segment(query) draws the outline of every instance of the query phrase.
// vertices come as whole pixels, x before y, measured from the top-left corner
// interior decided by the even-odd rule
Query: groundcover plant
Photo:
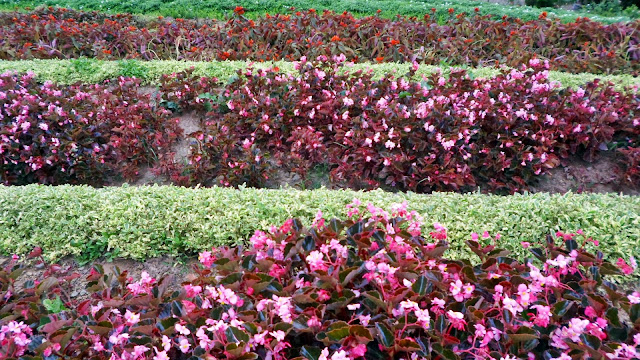
[[[500,21],[476,14],[456,14],[450,8],[449,18],[441,25],[433,14],[435,10],[421,18],[398,17],[392,20],[375,16],[355,18],[349,13],[317,12],[312,10],[285,15],[266,15],[255,20],[242,17],[243,10],[240,6],[234,15],[225,21],[201,19],[194,20],[158,18],[151,20],[124,14],[110,15],[63,9],[45,8],[26,13],[18,12],[0,13],[0,59],[60,59],[86,57],[104,59],[250,60],[259,61],[282,60],[296,61],[305,56],[311,58],[344,54],[352,61],[406,62],[415,61],[436,66],[445,61],[450,65],[481,66],[506,65],[516,67],[535,57],[550,60],[552,69],[576,73],[621,74],[636,73],[640,68],[640,51],[637,47],[640,21],[607,25],[582,18],[567,24],[546,18],[546,13],[541,14],[540,19],[527,21],[505,17]]]
[[[635,259],[618,259],[615,265],[604,260],[597,241],[578,229],[575,233],[558,233],[536,244],[523,243],[533,256],[522,263],[510,257],[508,252],[492,245],[500,234],[470,234],[467,244],[477,256],[476,261],[446,259],[447,230],[436,222],[429,234],[421,234],[422,220],[416,213],[406,211],[406,204],[394,205],[390,212],[354,199],[346,219],[324,219],[320,212],[308,229],[295,218],[265,232],[257,230],[247,248],[217,248],[201,253],[193,275],[188,277],[179,290],[169,291],[169,279],[153,279],[144,272],[139,280],[130,278],[126,270],[106,273],[96,265],[86,279],[89,299],[71,299],[66,288],[79,275],[57,265],[49,265],[40,279],[17,283],[21,269],[16,256],[0,275],[0,358],[47,359],[306,359],[310,360],[377,359],[637,359],[640,342],[640,293],[634,289],[622,290],[606,277],[632,275],[636,270]],[[36,248],[30,257],[39,258],[42,252]]]

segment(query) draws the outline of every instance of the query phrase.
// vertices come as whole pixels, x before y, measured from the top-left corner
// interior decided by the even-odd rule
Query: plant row
[[[390,77],[375,81],[372,73],[344,71],[343,56],[332,61],[296,63],[298,74],[250,69],[238,72],[236,79],[222,88],[215,78],[196,78],[188,71],[162,77],[160,89],[152,96],[139,93],[135,80],[120,78],[114,91],[109,83],[104,85],[59,87],[51,83],[37,84],[30,75],[3,74],[0,86],[3,128],[0,132],[0,176],[5,184],[43,183],[48,184],[82,183],[105,185],[118,178],[135,179],[142,165],[152,166],[154,172],[182,185],[267,186],[269,179],[289,173],[305,178],[315,169],[326,168],[334,185],[355,188],[387,188],[420,192],[473,190],[479,186],[489,191],[514,193],[525,190],[539,177],[573,155],[591,161],[603,150],[614,149],[624,182],[638,185],[638,157],[640,122],[636,115],[638,100],[634,92],[616,92],[612,86],[595,81],[575,90],[562,88],[548,80],[544,64],[532,59],[530,71],[511,70],[490,79],[472,79],[463,71],[452,71],[448,79],[434,73],[420,82]],[[201,130],[188,134],[193,140],[186,164],[175,158],[173,145],[181,130],[168,109],[176,113],[191,111],[201,117]],[[413,79],[416,63],[407,77]]]
[[[286,75],[264,70],[239,71],[237,77],[219,92],[203,79],[189,82],[187,72],[165,77],[161,89],[163,100],[179,111],[196,109],[203,115],[203,129],[191,134],[195,139],[187,166],[182,169],[171,168],[162,171],[178,183],[263,186],[270,179],[283,173],[294,173],[304,177],[319,166],[326,168],[334,184],[354,188],[388,188],[421,192],[442,191],[468,191],[480,186],[495,192],[517,192],[525,189],[549,170],[559,166],[563,160],[576,154],[591,162],[603,149],[618,148],[616,155],[628,184],[638,184],[637,150],[640,145],[640,120],[637,113],[639,102],[634,92],[622,93],[596,81],[577,89],[563,89],[547,79],[547,65],[531,60],[532,70],[511,70],[490,79],[472,79],[463,71],[452,71],[448,79],[434,73],[419,82],[389,77],[375,81],[369,72],[344,73],[340,57],[330,61],[297,63],[298,73]],[[176,164],[162,163],[161,168]]]
[[[297,73],[294,62],[282,61],[257,63],[246,61],[193,61],[159,60],[142,61],[133,59],[110,61],[82,58],[73,59],[0,60],[0,73],[8,71],[24,74],[32,71],[37,81],[43,82],[48,80],[61,85],[71,85],[77,83],[93,84],[116,79],[121,76],[128,77],[135,77],[144,85],[151,86],[161,82],[162,76],[191,69],[193,75],[203,77],[215,77],[222,80],[226,80],[236,76],[237,71],[249,67],[260,69],[278,68],[282,73]],[[559,82],[564,87],[577,88],[597,79],[605,83],[612,82],[616,90],[623,90],[627,87],[640,86],[640,78],[628,74],[616,75],[599,75],[587,73],[576,74],[565,72],[549,71],[549,80]],[[355,64],[345,70],[352,72],[360,70],[373,72],[375,80],[391,75],[401,77],[409,73],[412,63],[376,63],[366,62]],[[448,77],[450,70],[449,66],[422,65],[415,73],[414,79],[421,79],[423,75],[429,75],[443,70],[443,76]],[[495,67],[487,67],[473,68],[463,67],[471,77],[492,77],[500,74],[501,70]]]
[[[509,252],[496,246],[497,234],[471,234],[465,243],[480,261],[452,260],[442,255],[447,251],[448,230],[437,222],[432,230],[423,234],[421,216],[398,204],[390,211],[353,201],[344,219],[327,219],[319,212],[308,229],[296,218],[265,231],[255,230],[248,248],[216,248],[201,253],[193,275],[176,291],[171,291],[169,278],[154,279],[146,271],[136,280],[125,269],[106,274],[102,266],[95,265],[85,280],[89,299],[71,298],[70,283],[81,276],[72,269],[49,265],[40,277],[17,283],[22,268],[15,257],[0,273],[0,358],[48,359],[67,358],[100,359],[304,359],[308,360],[387,359],[529,359],[637,359],[640,352],[640,293],[634,288],[626,290],[610,282],[610,275],[627,276],[637,272],[636,260],[619,258],[615,264],[605,261],[603,252],[594,250],[600,242],[579,230],[575,233],[558,232],[534,243],[522,243],[534,257],[521,262],[509,256]],[[28,257],[41,259],[42,250],[36,247]]]
[[[523,260],[526,254],[519,245],[521,241],[535,242],[548,234],[562,229],[583,230],[600,241],[610,257],[640,256],[637,241],[640,237],[640,197],[609,194],[569,194],[562,195],[536,194],[505,196],[474,194],[437,193],[429,195],[410,193],[390,193],[379,190],[364,192],[322,189],[305,191],[290,189],[271,190],[246,188],[236,189],[214,187],[193,189],[169,186],[116,187],[96,188],[84,186],[52,186],[31,185],[16,187],[0,187],[0,250],[3,255],[26,254],[35,246],[42,247],[49,260],[71,256],[83,263],[99,257],[144,259],[166,255],[175,256],[193,255],[215,246],[247,244],[255,229],[267,229],[270,224],[283,222],[292,216],[310,224],[319,209],[328,218],[346,216],[345,206],[355,198],[389,208],[392,204],[406,202],[409,209],[417,211],[429,225],[438,221],[447,228],[451,249],[448,256],[458,259],[470,258],[463,242],[475,231],[501,235],[497,245],[514,252],[515,257]]]
[[[102,184],[112,179],[135,179],[139,174],[140,169],[156,162],[158,156],[170,150],[182,131],[169,110],[153,105],[150,96],[142,94],[138,89],[139,83],[134,78],[120,78],[116,81],[98,85],[58,86],[50,82],[37,83],[32,74],[16,75],[5,73],[0,76],[0,179],[6,184],[46,183],[81,183]]]
[[[62,9],[44,8],[25,13],[19,12],[0,12],[0,59],[60,59],[85,57],[101,59],[129,59],[226,60],[297,60],[305,56],[312,58],[344,54],[352,61],[399,62],[415,61],[436,66],[446,60],[450,65],[491,66],[498,64],[517,66],[534,58],[551,61],[553,70],[596,73],[636,73],[640,67],[640,52],[634,44],[638,42],[640,22],[620,23],[608,25],[584,19],[568,24],[544,18],[525,22],[518,19],[491,20],[489,16],[456,14],[452,10],[448,20],[442,26],[429,13],[422,18],[399,17],[393,20],[377,17],[354,18],[350,13],[317,12],[312,10],[285,15],[266,16],[253,20],[241,16],[244,11],[240,6],[234,16],[223,22],[212,20],[157,19],[149,20],[126,15],[111,15]]]
[[[435,7],[437,10],[435,15],[440,19],[448,17],[448,9],[453,8],[456,13],[464,12],[471,13],[477,8],[482,15],[506,16],[527,20],[533,20],[539,17],[541,11],[547,11],[550,17],[558,18],[565,22],[574,20],[578,17],[588,17],[594,20],[607,23],[633,20],[632,12],[602,15],[600,12],[567,10],[560,8],[547,8],[541,9],[528,6],[496,4],[473,0],[459,0],[453,3],[444,1],[419,1],[409,2],[398,0],[370,0],[365,2],[353,0],[326,0],[322,1],[312,0],[258,0],[242,4],[245,8],[245,16],[255,18],[268,14],[288,13],[292,8],[305,11],[313,8],[320,11],[327,10],[338,12],[350,12],[360,16],[378,15],[387,18],[394,18],[398,15],[421,17]],[[167,16],[179,18],[215,18],[222,19],[231,14],[241,2],[228,0],[210,0],[200,3],[182,0],[166,0],[159,2],[150,0],[128,1],[105,0],[98,2],[86,0],[47,0],[43,1],[23,0],[13,0],[9,2],[0,2],[0,7],[11,11],[19,7],[58,6],[88,11],[102,11],[112,13],[125,13]]]

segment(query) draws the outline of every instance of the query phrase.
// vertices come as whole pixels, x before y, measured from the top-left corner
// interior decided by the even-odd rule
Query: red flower
[[[431,12],[434,13],[436,12],[436,8],[431,8]]]
[[[539,19],[542,19],[547,18],[547,14],[548,15],[546,11],[544,11],[544,13],[543,11],[539,17]]]
[[[102,52],[105,54],[110,54],[113,52],[110,50],[103,50]]]
[[[376,57],[375,61],[376,60],[379,64],[380,63],[384,61],[384,57],[380,56],[381,57]]]
[[[479,8],[477,7],[475,7],[474,10],[475,12],[479,12]]]
[[[381,13],[381,9],[379,9],[375,12],[378,14],[380,14]]]
[[[331,38],[332,43],[333,42],[337,42],[341,40],[339,36],[335,35]]]
[[[455,10],[453,8],[449,8],[448,11],[449,14],[453,14]]]
[[[392,42],[390,43],[392,46],[397,45],[401,42],[398,40],[394,40],[396,39],[390,41]]]
[[[236,6],[234,10],[234,13],[237,15],[243,15],[245,13],[245,9],[241,6]]]

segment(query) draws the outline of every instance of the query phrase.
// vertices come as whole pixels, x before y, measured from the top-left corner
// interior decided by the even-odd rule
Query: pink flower
[[[193,298],[202,292],[202,287],[200,286],[193,286],[190,284],[186,284],[188,285],[184,285],[184,289],[185,289],[187,297]]]
[[[453,327],[459,330],[464,330],[466,323],[464,319],[464,315],[460,312],[455,312],[451,310],[447,311],[447,316]]]
[[[160,352],[154,347],[156,354],[153,358],[153,360],[170,360],[165,350]]]
[[[140,319],[140,315],[134,313],[129,310],[126,310],[124,317],[127,322],[128,325],[134,325],[138,323]]]
[[[178,323],[176,324],[175,325],[175,329],[179,334],[187,336],[188,335],[191,333],[189,329],[179,323]]]
[[[512,299],[508,297],[507,297],[503,299],[503,304],[504,308],[512,313],[515,317],[518,313],[523,311],[522,307],[517,301]]]
[[[352,349],[351,348],[350,354],[353,358],[362,357],[365,355],[367,349],[365,344],[360,344]]]
[[[537,313],[534,320],[534,324],[541,327],[547,327],[550,321],[551,313],[550,307],[549,306],[539,305],[535,305],[531,307],[535,309],[536,309]]]
[[[274,332],[270,332],[270,336],[271,335],[279,342],[283,341],[285,337],[286,334],[281,330],[278,330]]]
[[[640,292],[639,292],[636,291],[629,295],[628,294],[628,298],[631,304],[640,304]]]
[[[633,273],[634,271],[634,269],[630,266],[628,265],[624,259],[620,258],[619,257],[616,263],[616,264],[621,270],[625,275],[629,275]]]
[[[180,338],[179,343],[179,350],[180,348],[181,352],[186,353],[189,351],[190,347],[189,341],[185,338]]]
[[[321,251],[313,250],[306,258],[306,260],[310,267],[311,271],[315,271],[319,270],[324,271],[328,270],[328,268],[324,261],[324,256]]]

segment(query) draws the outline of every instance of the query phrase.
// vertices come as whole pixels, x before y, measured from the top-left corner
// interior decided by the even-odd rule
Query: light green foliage
[[[364,204],[371,203],[389,210],[391,204],[407,201],[409,209],[418,211],[425,219],[425,231],[436,221],[447,227],[451,244],[450,256],[469,256],[463,241],[470,238],[471,232],[501,234],[500,245],[516,251],[519,256],[526,254],[520,247],[520,241],[540,242],[544,240],[547,234],[560,230],[569,231],[584,230],[587,235],[599,240],[603,251],[610,257],[637,255],[640,236],[640,198],[611,194],[572,194],[560,195],[538,194],[503,196],[472,194],[438,193],[431,195],[408,193],[391,193],[380,191],[362,192],[323,189],[307,191],[288,189],[275,190],[244,188],[238,190],[226,188],[183,188],[170,186],[120,187],[94,188],[86,186],[51,186],[31,185],[22,187],[0,187],[0,252],[6,254],[26,254],[35,246],[41,246],[49,260],[72,254],[86,260],[109,253],[116,256],[139,259],[167,254],[188,255],[219,245],[245,243],[256,229],[266,230],[271,225],[279,225],[288,218],[297,217],[308,226],[319,209],[327,218],[346,215],[345,205],[357,197]]]
[[[538,8],[527,6],[504,5],[475,0],[457,0],[453,2],[441,0],[428,1],[424,0],[268,0],[239,1],[235,0],[73,0],[0,0],[0,8],[12,10],[17,6],[22,7],[28,6],[33,7],[42,5],[67,7],[82,10],[95,10],[116,13],[127,12],[137,14],[170,16],[184,18],[205,17],[222,18],[231,14],[236,5],[242,5],[246,10],[245,16],[253,18],[266,14],[287,13],[291,7],[303,10],[314,8],[318,10],[332,10],[338,12],[348,11],[358,16],[367,16],[376,14],[377,10],[381,10],[380,16],[392,18],[398,15],[414,16],[421,17],[436,7],[438,18],[448,18],[448,8],[452,8],[457,12],[474,13],[474,8],[478,7],[480,14],[504,15],[528,20],[537,19],[542,11],[547,11],[551,18],[556,17],[568,22],[580,17],[589,17],[595,21],[610,22],[629,21],[631,13],[606,14],[611,16],[598,15],[598,12],[578,11],[550,8]]]
[[[246,68],[250,62],[238,61],[194,62],[169,60],[165,61],[140,61],[134,60],[106,61],[87,59],[77,59],[75,60],[38,60],[0,61],[0,72],[15,71],[19,73],[34,72],[37,78],[42,81],[49,80],[59,84],[72,84],[77,82],[88,83],[96,83],[121,76],[134,76],[140,78],[145,85],[156,85],[163,74],[169,74],[193,67],[195,75],[202,76],[213,76],[225,81],[236,74],[237,70]],[[595,79],[613,82],[618,89],[622,89],[626,86],[640,85],[640,78],[629,75],[598,75],[585,73],[575,74],[551,71],[549,79],[561,82],[564,87],[577,87]],[[379,64],[363,63],[354,65],[350,70],[372,70],[376,78],[380,78],[394,74],[399,77],[407,74],[411,65],[407,63],[385,63]],[[271,63],[253,63],[254,68],[269,68],[276,66],[283,72],[294,72],[293,63],[282,61]],[[466,68],[474,77],[490,77],[500,73],[498,68],[485,67],[487,68]],[[421,65],[415,78],[441,70],[436,66]],[[443,67],[447,73],[450,69],[447,65]]]

